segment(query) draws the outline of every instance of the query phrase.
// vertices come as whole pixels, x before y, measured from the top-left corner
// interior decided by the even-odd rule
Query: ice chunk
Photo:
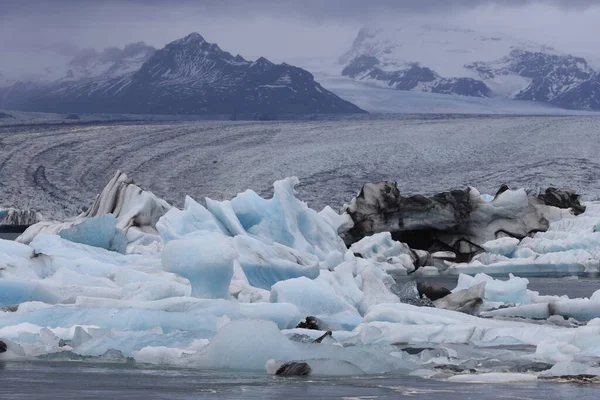
[[[351,218],[347,213],[338,214],[329,206],[325,206],[319,214],[321,216],[340,234],[344,233],[353,227],[354,223]]]
[[[318,258],[311,254],[297,250],[275,243],[267,244],[253,237],[240,235],[233,238],[232,241],[239,255],[238,261],[250,285],[259,288],[269,290],[273,284],[282,280],[290,279],[304,276],[312,279],[317,277],[319,273],[319,267]]]
[[[54,303],[59,301],[60,297],[36,283],[19,281],[4,279],[0,279],[0,307],[8,306],[30,301],[41,301],[47,303]]]
[[[136,362],[150,364],[159,364],[176,365],[180,364],[183,357],[188,354],[194,354],[196,350],[191,350],[161,346],[146,346],[139,350],[133,352],[134,358]]]
[[[503,308],[495,310],[486,311],[481,315],[488,316],[495,316],[518,317],[538,319],[545,319],[551,316],[556,315],[566,318],[573,318],[579,321],[588,321],[600,317],[600,301],[584,299],[569,299],[567,300],[557,300],[550,302],[546,302],[515,307]]]
[[[304,315],[327,316],[337,315],[341,318],[360,319],[358,312],[355,307],[347,302],[338,292],[341,288],[337,291],[324,279],[311,280],[304,277],[291,279],[276,283],[272,288],[270,300],[272,303],[285,302],[295,304]],[[323,275],[332,274],[328,271],[321,271]]]
[[[513,373],[485,373],[481,374],[467,374],[455,375],[447,379],[451,382],[472,383],[497,383],[520,382],[532,382],[537,381],[537,376],[531,374]]]
[[[404,368],[412,368],[413,364],[377,351],[369,351],[353,347],[343,348],[338,346],[322,344],[305,344],[291,341],[284,336],[272,322],[252,320],[240,320],[230,323],[219,330],[207,347],[196,354],[189,357],[189,365],[207,368],[223,368],[264,371],[267,360],[277,360],[283,362],[302,360],[309,363],[316,359],[323,359],[344,361],[353,364],[359,369],[368,373],[382,373]]]
[[[0,353],[0,361],[22,360],[26,359],[27,355],[23,348],[19,344],[1,337],[1,341],[6,347],[4,352]]]
[[[76,326],[73,337],[70,343],[71,346],[75,348],[81,345],[91,339],[92,339],[92,336],[85,331],[81,326]]]
[[[484,282],[486,283],[484,297],[486,301],[519,304],[531,304],[530,294],[527,288],[529,282],[526,278],[522,278],[509,274],[509,281],[504,281],[493,278],[483,273],[479,273],[473,277],[460,273],[457,285],[454,291],[456,291],[470,288]]]
[[[530,304],[521,306],[504,308],[482,312],[481,315],[485,317],[497,317],[501,316],[508,317],[516,317],[536,319],[546,319],[551,315],[549,309],[548,303],[542,303],[538,304]]]
[[[505,237],[486,242],[482,246],[486,251],[493,254],[497,254],[505,256],[510,256],[516,249],[520,241],[518,239],[510,237]]]
[[[367,266],[362,272],[362,288],[364,295],[359,307],[359,311],[364,315],[371,306],[383,303],[399,303],[400,299],[388,289],[382,278],[383,276],[390,277],[385,272],[372,266]]]
[[[163,240],[167,241],[186,238],[186,237],[216,232],[226,234],[230,234],[227,230],[212,213],[188,196],[186,196],[183,210],[173,208],[160,218],[156,226]]]
[[[0,263],[2,260],[2,254],[6,254],[6,255],[28,259],[32,257],[34,253],[33,249],[29,246],[14,241],[8,240],[0,239]]]
[[[29,243],[39,234],[57,234],[62,231],[82,222],[89,218],[98,217],[111,214],[116,218],[116,228],[125,233],[129,245],[147,245],[158,239],[158,233],[156,229],[156,224],[161,216],[165,214],[171,207],[167,202],[156,197],[153,193],[141,189],[124,173],[118,171],[96,198],[94,202],[86,211],[75,218],[61,223],[54,221],[43,221],[29,227],[17,240],[22,243]]]
[[[64,344],[61,339],[58,338],[50,329],[46,328],[42,328],[39,333],[42,340],[45,344],[51,347],[55,348],[64,346]]]
[[[315,211],[311,209],[303,202],[295,198],[295,192],[294,187],[300,182],[294,177],[274,182],[274,196],[270,199],[265,199],[249,189],[229,201],[218,202],[207,199],[207,207],[233,235],[251,234],[269,242],[276,242],[288,247],[315,255],[321,260],[325,260],[326,255],[333,250],[345,252],[346,247],[333,226]]]
[[[550,369],[541,373],[540,375],[546,377],[574,376],[579,375],[593,375],[600,376],[600,368],[584,364],[580,362],[564,361],[557,363]]]
[[[86,244],[91,246],[98,247],[119,252],[125,254],[127,246],[127,239],[121,230],[116,228],[117,219],[112,215],[108,214],[98,217],[86,218],[70,227],[59,232],[59,236],[64,239],[68,240],[72,242]]]
[[[485,292],[486,282],[482,282],[468,289],[459,290],[433,302],[436,307],[448,310],[452,310],[462,312],[469,314],[476,314],[483,303],[483,297]]]
[[[390,232],[383,232],[362,238],[359,242],[353,243],[349,250],[356,254],[360,254],[364,258],[370,259],[382,263],[386,262],[399,264],[409,272],[414,271],[414,262],[412,250],[406,244],[392,240]]]
[[[179,240],[168,242],[162,253],[162,263],[164,270],[175,273],[188,279],[192,287],[192,296],[202,298],[229,298],[229,287],[233,273],[233,261],[237,255],[231,239],[219,233],[206,234],[201,238]]]

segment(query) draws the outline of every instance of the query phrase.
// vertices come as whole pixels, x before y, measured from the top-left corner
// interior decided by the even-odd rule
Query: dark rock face
[[[309,365],[305,362],[289,362],[285,363],[279,367],[275,373],[275,375],[280,376],[288,377],[293,376],[307,376],[311,374],[311,369]]]
[[[462,77],[462,78],[441,79],[432,87],[431,91],[432,93],[447,94],[455,94],[464,96],[479,97],[488,97],[491,95],[491,91],[484,82],[475,79]]]
[[[390,231],[394,240],[406,243],[412,249],[426,250],[432,253],[440,251],[450,251],[456,254],[456,262],[467,262],[476,254],[483,251],[481,245],[490,240],[505,236],[512,236],[520,239],[548,229],[549,222],[544,216],[549,207],[571,208],[577,213],[583,209],[576,194],[551,188],[539,197],[528,196],[524,190],[511,190],[503,186],[492,202],[485,202],[476,190],[469,188],[440,193],[429,197],[418,195],[403,197],[395,182],[379,182],[365,185],[357,196],[343,210],[352,218],[355,226],[341,235],[346,243],[350,244],[376,233]]]
[[[581,83],[570,90],[556,97],[553,101],[557,105],[570,108],[577,109],[600,110],[600,72],[598,72],[589,79]]]
[[[13,85],[10,96],[5,96],[4,107],[29,111],[80,113],[174,114],[242,116],[267,115],[272,119],[280,115],[365,113],[361,109],[330,92],[314,81],[313,75],[302,69],[286,64],[275,64],[264,58],[251,62],[222,50],[218,45],[206,42],[201,35],[194,33],[168,44],[164,48],[155,52],[135,72],[118,76],[107,74],[101,77],[64,80],[42,85],[32,84]]]
[[[7,350],[7,346],[5,342],[1,341],[0,342],[0,354],[6,352]]]
[[[449,289],[440,286],[430,285],[423,282],[417,282],[417,289],[420,296],[425,296],[433,301],[440,299],[452,293]]]
[[[307,316],[304,320],[299,322],[296,328],[300,328],[314,330],[321,330],[320,327],[320,321],[315,317],[311,316]]]
[[[404,69],[393,71],[388,71],[384,70],[379,66],[380,62],[376,57],[364,55],[358,57],[350,62],[342,71],[342,75],[357,79],[370,79],[384,82],[391,88],[408,91],[417,89],[428,92],[444,94],[456,94],[465,96],[486,97],[490,95],[491,91],[482,81],[469,78],[443,78],[429,68],[420,66],[417,62]]]

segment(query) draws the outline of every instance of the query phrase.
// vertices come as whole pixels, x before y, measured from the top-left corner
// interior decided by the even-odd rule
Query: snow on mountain
[[[24,111],[141,114],[181,114],[226,115],[260,114],[270,117],[280,114],[361,113],[361,109],[323,88],[308,71],[286,64],[275,64],[262,57],[252,62],[224,51],[216,44],[207,42],[199,33],[192,33],[184,38],[176,40],[157,50],[142,43],[128,45],[123,49],[110,48],[100,53],[93,51],[82,52],[69,62],[67,72],[63,77],[50,83],[42,82],[19,83],[12,86],[9,92],[3,96],[0,106],[9,109],[19,109]]]
[[[600,110],[600,72],[596,72],[590,79],[584,81],[577,85],[572,89],[557,96],[553,101],[556,104],[572,108],[576,108],[590,110]]]
[[[388,71],[401,70],[415,63],[431,69],[444,78],[461,77],[477,78],[477,74],[471,72],[466,69],[464,65],[477,61],[492,61],[500,59],[516,49],[548,53],[552,53],[556,51],[550,47],[526,41],[520,41],[509,36],[501,34],[488,35],[471,30],[433,25],[410,24],[391,28],[363,28],[358,34],[350,50],[343,54],[339,61],[344,65],[362,55],[377,57],[383,70]]]
[[[595,72],[585,59],[562,53],[550,47],[527,41],[520,41],[503,34],[484,34],[466,29],[414,24],[400,27],[371,29],[366,27],[360,31],[351,48],[339,60],[342,65],[342,75],[353,79],[382,87],[394,89],[478,97],[500,97],[511,99],[544,102],[568,108],[600,109],[600,98],[596,98],[597,82],[592,80]]]
[[[494,62],[477,62],[464,66],[477,72],[480,78],[488,84],[493,83],[499,90],[503,86],[507,86],[508,77],[518,77],[522,79],[521,87],[511,95],[514,99],[552,102],[560,95],[569,91],[579,84],[591,78],[594,72],[585,59],[568,55],[560,55],[514,49],[506,56]],[[513,83],[519,80],[513,78]]]
[[[353,59],[343,70],[341,74],[359,80],[367,80],[386,87],[401,90],[413,90],[436,93],[447,94],[457,94],[467,96],[482,97],[486,97],[490,95],[490,89],[481,81],[470,78],[443,78],[428,67],[422,67],[417,63],[410,64],[403,69],[392,71],[387,71],[380,67],[381,63],[376,57],[363,55]]]

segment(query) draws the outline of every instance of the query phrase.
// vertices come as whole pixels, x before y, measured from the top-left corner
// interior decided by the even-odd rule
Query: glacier
[[[598,274],[600,262],[600,201],[560,209],[518,190],[504,191],[494,198],[470,189],[464,193],[475,206],[476,224],[469,232],[479,250],[468,260],[459,259],[453,250],[420,249],[400,240],[384,223],[396,223],[393,215],[383,219],[372,213],[369,218],[380,231],[366,232],[364,219],[357,218],[357,200],[351,201],[339,213],[328,207],[318,213],[296,197],[297,177],[275,181],[272,198],[264,198],[249,189],[230,200],[206,200],[202,203],[187,196],[181,210],[136,185],[126,174],[118,171],[87,211],[66,221],[41,221],[29,227],[16,241],[0,240],[0,343],[0,361],[43,359],[73,361],[130,362],[190,368],[209,368],[258,371],[278,375],[301,373],[328,376],[375,374],[408,374],[459,382],[523,382],[572,375],[600,375],[597,365],[600,358],[600,289],[587,299],[544,295],[528,289],[528,275]],[[488,222],[491,213],[509,221],[511,225],[527,230],[523,237],[492,237]],[[430,276],[458,276],[456,287],[442,288],[412,283],[399,289],[395,277],[415,278],[419,282]],[[377,210],[381,204],[374,195],[366,198],[370,210]],[[438,204],[437,219],[452,214]],[[363,230],[349,242],[348,232],[359,227]],[[314,327],[302,322],[309,316],[316,318]],[[426,297],[436,291],[440,298]],[[370,186],[376,194],[381,186]]]

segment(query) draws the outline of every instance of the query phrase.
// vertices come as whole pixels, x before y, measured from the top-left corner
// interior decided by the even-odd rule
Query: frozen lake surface
[[[293,175],[300,177],[299,196],[317,210],[328,204],[336,208],[355,195],[365,182],[396,179],[403,193],[431,193],[469,185],[493,194],[502,182],[514,187],[568,187],[585,194],[588,201],[600,197],[598,178],[600,146],[600,118],[591,116],[560,117],[434,116],[385,116],[354,120],[298,122],[226,122],[122,123],[98,125],[0,127],[0,205],[37,209],[49,215],[61,216],[63,212],[72,213],[89,204],[118,168],[125,171],[139,184],[180,207],[186,194],[200,200],[204,198],[228,199],[249,188],[261,194],[269,194],[274,180]]]

